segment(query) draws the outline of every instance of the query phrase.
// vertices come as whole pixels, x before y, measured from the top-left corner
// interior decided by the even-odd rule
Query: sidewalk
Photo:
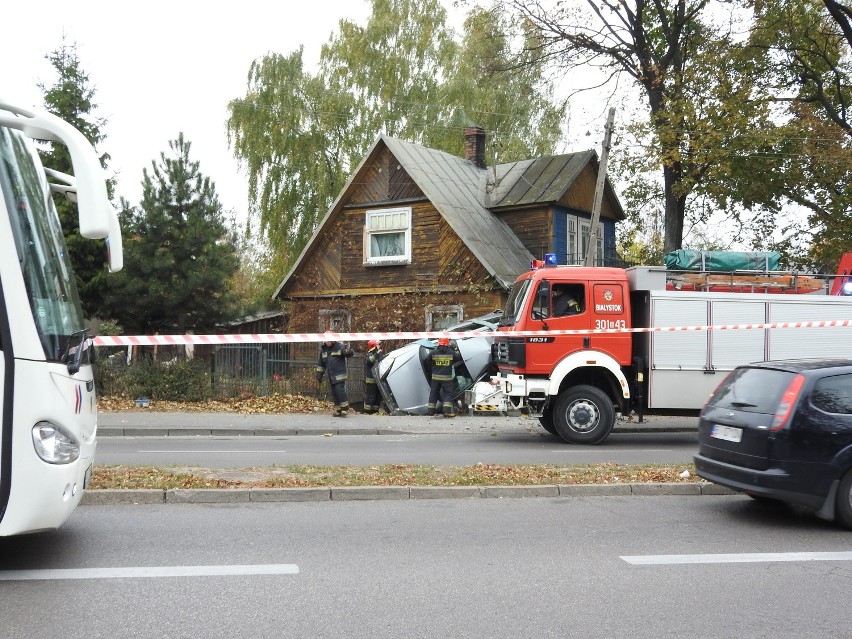
[[[307,414],[171,413],[141,410],[126,412],[100,412],[98,416],[98,433],[99,437],[118,436],[142,437],[147,436],[214,436],[227,437],[248,436],[347,435],[420,434],[456,434],[487,433],[526,434],[550,436],[539,424],[538,419],[519,415],[461,414],[453,418],[418,416],[367,415],[351,412],[347,418],[335,418],[325,413]],[[614,432],[688,432],[697,430],[697,416],[650,415],[645,417],[643,423],[622,421],[617,423]]]

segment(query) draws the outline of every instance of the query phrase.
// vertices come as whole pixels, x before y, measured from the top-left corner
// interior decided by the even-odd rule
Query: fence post
[[[211,396],[215,399],[217,398],[216,393],[216,356],[219,346],[214,347],[213,354],[210,361],[211,375],[210,373],[211,383]]]
[[[263,347],[259,347],[260,351],[260,395],[266,397],[268,394],[267,355],[266,351]]]

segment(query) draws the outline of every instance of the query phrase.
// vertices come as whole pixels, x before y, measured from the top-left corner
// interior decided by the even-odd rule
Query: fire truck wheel
[[[559,436],[559,435],[554,424],[553,415],[553,410],[552,406],[548,406],[548,407],[544,409],[542,416],[539,419],[541,426],[548,432],[554,435]]]
[[[568,389],[559,395],[553,411],[553,423],[558,434],[565,442],[579,444],[597,444],[604,440],[609,434],[614,426],[615,416],[612,402],[604,392],[592,386],[581,385]]]

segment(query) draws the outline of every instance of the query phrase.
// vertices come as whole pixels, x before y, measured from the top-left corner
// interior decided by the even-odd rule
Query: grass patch
[[[510,466],[477,464],[473,466],[386,465],[360,467],[338,466],[278,466],[231,469],[215,469],[191,467],[144,467],[117,465],[95,467],[89,489],[267,488],[351,486],[495,486],[561,484],[685,483],[704,481],[696,475],[693,464],[670,465],[662,464],[629,465],[619,464],[569,465],[514,465]]]

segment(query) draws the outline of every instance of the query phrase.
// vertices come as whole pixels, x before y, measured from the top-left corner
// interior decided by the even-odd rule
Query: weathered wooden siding
[[[462,305],[465,319],[483,315],[504,306],[505,294],[493,293],[462,292],[444,294],[373,295],[320,299],[298,299],[292,301],[287,331],[293,333],[313,333],[321,330],[321,312],[334,312],[350,317],[351,322],[347,330],[360,332],[369,331],[417,331],[426,329],[426,306]]]
[[[362,204],[419,198],[424,198],[423,193],[401,166],[393,155],[386,147],[382,147],[377,154],[376,158],[362,169],[359,179],[347,200],[347,204]]]
[[[284,294],[287,298],[322,295],[357,294],[394,289],[400,290],[468,287],[493,288],[493,282],[485,268],[443,219],[431,203],[412,204],[412,263],[405,265],[369,266],[364,265],[364,227],[367,208],[349,209],[341,211],[336,219],[327,227],[327,231],[305,257],[290,282]]]
[[[586,212],[591,213],[593,207],[597,176],[591,165],[586,165],[578,177],[559,202],[560,205]],[[601,218],[617,218],[617,209],[612,200],[609,192],[605,189],[601,207]]]
[[[499,216],[518,237],[526,248],[535,256],[540,256],[553,251],[553,217],[550,207],[544,207],[537,209],[530,209],[515,211],[500,212]]]
[[[322,291],[336,291],[340,289],[341,261],[342,240],[338,231],[338,224],[333,224],[331,231],[319,237],[309,253],[304,258],[298,270],[293,276],[286,291],[282,291],[281,298],[285,299],[291,295],[321,294]]]

